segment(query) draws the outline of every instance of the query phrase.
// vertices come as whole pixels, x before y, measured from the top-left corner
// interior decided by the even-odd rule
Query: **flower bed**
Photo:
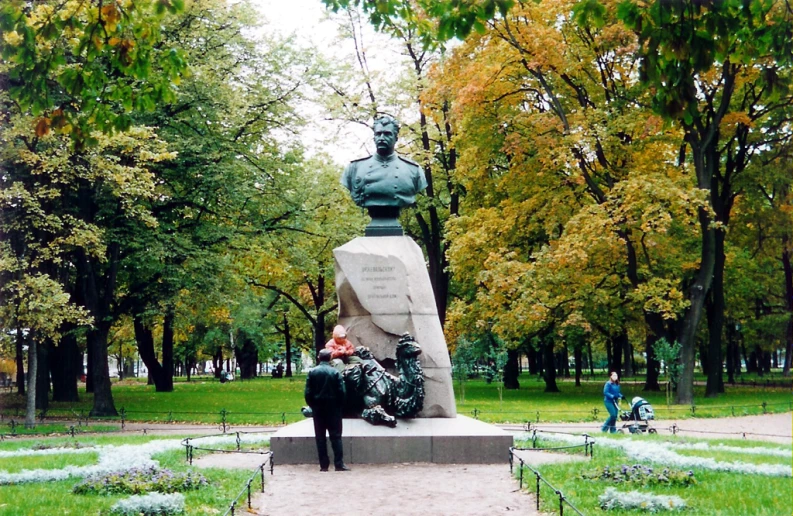
[[[184,513],[185,500],[183,495],[179,493],[168,494],[154,493],[140,496],[137,495],[121,500],[112,506],[111,510],[111,514],[122,516],[166,516],[177,514]]]
[[[614,468],[607,466],[600,470],[582,474],[583,479],[639,485],[647,487],[660,486],[689,486],[697,483],[692,470],[686,471],[665,468],[659,472],[650,467],[639,464],[633,465],[624,465]]]
[[[175,473],[167,469],[161,469],[152,466],[145,468],[136,468],[90,477],[72,487],[75,494],[98,494],[102,495],[122,493],[131,494],[141,494],[149,492],[170,493],[194,490],[207,485],[208,483],[205,477],[199,473],[190,472],[184,473]]]
[[[685,509],[687,505],[683,499],[677,496],[657,495],[635,491],[625,492],[620,492],[613,488],[609,488],[599,498],[601,508],[605,510],[640,510],[653,513],[664,511],[679,511]]]

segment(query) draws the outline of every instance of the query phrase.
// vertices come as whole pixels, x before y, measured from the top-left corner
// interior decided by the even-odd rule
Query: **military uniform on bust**
[[[415,204],[417,193],[427,188],[427,182],[421,167],[415,162],[394,152],[394,148],[398,138],[399,124],[393,117],[383,116],[374,121],[374,139],[378,152],[371,156],[352,161],[345,170],[340,181],[349,191],[356,205],[367,208],[372,221],[366,228],[366,236],[403,236],[402,228],[397,220],[400,208]]]

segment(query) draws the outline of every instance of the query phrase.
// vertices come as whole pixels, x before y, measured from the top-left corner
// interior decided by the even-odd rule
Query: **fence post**
[[[121,419],[121,426],[122,432],[125,428],[125,421],[126,411],[124,407],[122,407],[120,411]]]
[[[193,446],[191,445],[188,446],[189,454],[189,463],[192,467],[193,461]]]
[[[264,463],[260,466],[261,480],[261,491],[263,494],[264,490],[265,481],[264,478],[264,469],[265,463]]]
[[[249,480],[247,484],[247,488],[248,506],[249,511],[251,508],[251,481]]]
[[[524,468],[524,464],[522,459],[520,459],[520,463],[519,482],[519,489],[522,489],[523,480]]]
[[[172,411],[170,411],[169,410],[168,415],[167,423],[171,423],[173,422]]]
[[[240,451],[241,447],[240,433],[238,432],[236,432],[236,447],[237,451]]]
[[[557,489],[556,493],[558,494],[559,498],[559,504],[560,516],[563,516],[563,507],[564,497],[560,490],[559,492]]]
[[[536,479],[536,505],[538,512],[540,508],[540,480],[541,478],[539,472],[535,471]]]
[[[70,432],[71,437],[75,437],[75,429],[74,425],[70,425],[69,430],[69,434]]]
[[[595,407],[592,411],[593,413],[593,420],[597,421],[598,419],[599,409]]]
[[[473,412],[474,419],[478,419],[478,412],[479,412],[477,408],[475,408],[474,407]]]
[[[539,423],[540,421],[540,413],[538,410],[536,413],[536,422]]]
[[[767,414],[767,402],[764,401],[762,402],[763,414]]]
[[[222,431],[225,435],[227,428],[227,411],[224,407],[220,412],[221,418]]]
[[[695,415],[695,412],[696,408],[694,404],[692,404],[691,407],[692,415]]]
[[[285,424],[286,422],[285,412],[282,412],[281,416],[282,422],[282,424]]]
[[[236,501],[237,500],[233,501],[230,508],[231,510],[231,516],[235,516],[235,511]]]

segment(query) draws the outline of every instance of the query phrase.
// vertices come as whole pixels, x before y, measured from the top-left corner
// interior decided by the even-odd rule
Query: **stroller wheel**
[[[632,434],[634,434],[638,432],[639,431],[637,426],[635,425],[633,425],[629,427],[629,432]]]
[[[654,428],[649,428],[648,431],[651,434],[657,434],[657,430]]]

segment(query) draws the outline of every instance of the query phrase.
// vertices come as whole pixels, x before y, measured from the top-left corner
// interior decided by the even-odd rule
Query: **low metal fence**
[[[520,489],[522,489],[524,484],[524,470],[528,469],[535,475],[536,481],[536,488],[535,492],[536,506],[537,511],[540,511],[541,491],[541,484],[544,484],[553,491],[558,498],[559,502],[559,515],[563,516],[565,505],[569,506],[577,515],[585,516],[563,493],[544,478],[539,471],[528,464],[518,455],[515,452],[518,448],[510,447],[510,472],[514,475],[514,463],[516,459],[519,464],[519,473],[518,473]]]
[[[262,455],[264,459],[247,480],[244,487],[230,503],[224,514],[234,516],[240,498],[247,494],[247,508],[249,513],[252,508],[252,484],[257,477],[260,477],[261,485],[261,492],[264,493],[265,479],[265,469],[269,466],[270,475],[272,475],[274,466],[272,451],[250,451],[241,449],[242,445],[241,435],[252,432],[238,432],[235,432],[235,441],[236,449],[231,450],[209,447],[200,445],[200,441],[207,438],[221,436],[229,436],[227,433],[186,438],[182,440],[182,444],[185,448],[186,459],[191,466],[193,463],[194,451],[198,450],[219,453],[255,454]],[[194,444],[199,441],[198,445]]]

